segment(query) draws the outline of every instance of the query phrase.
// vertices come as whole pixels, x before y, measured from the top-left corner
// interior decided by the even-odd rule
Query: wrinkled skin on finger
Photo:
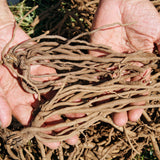
[[[131,53],[135,51],[142,50],[146,52],[152,52],[154,47],[155,42],[160,50],[159,44],[160,38],[160,16],[156,9],[149,0],[101,0],[99,6],[97,10],[93,24],[93,29],[110,24],[117,23],[124,24],[128,24],[125,26],[121,26],[117,24],[117,25],[100,30],[91,35],[91,42],[97,44],[104,44],[111,47],[114,50],[120,53]],[[142,109],[135,109],[137,110],[132,110],[128,112],[114,113],[113,118],[114,123],[118,125],[118,126],[122,126],[126,124],[128,120],[133,121],[137,121],[140,117],[143,111]],[[95,51],[89,52],[94,56],[103,56],[105,53]],[[138,102],[140,103],[135,105],[144,105],[144,102]],[[151,72],[149,69],[145,72]],[[135,80],[138,80],[138,77],[135,77]]]
[[[12,114],[22,125],[27,126],[30,122],[33,109],[33,108],[37,107],[39,102],[38,102],[36,93],[35,95],[25,92],[21,87],[16,76],[8,70],[8,68],[4,65],[0,65],[0,119],[1,125],[2,127],[6,127],[10,125],[12,118]],[[14,22],[15,21],[13,16],[9,9],[5,0],[1,0],[0,5],[1,13],[0,18],[0,52],[2,52],[7,43],[11,40],[12,36],[13,36]],[[30,38],[20,27],[17,27],[15,31],[15,36],[12,42],[9,47],[19,44],[26,40]],[[34,75],[39,75],[55,73],[57,72],[54,69],[40,65],[35,66],[31,67],[31,74]],[[45,125],[54,124],[63,122],[62,121],[62,119],[59,115],[48,118]],[[52,149],[56,149],[60,144],[60,142],[48,143],[43,142],[44,144]],[[67,143],[72,145],[76,144],[78,140],[78,136],[75,135],[75,136],[71,138],[66,140]],[[84,114],[73,114],[66,117],[71,118],[78,118],[84,116]],[[39,81],[54,80],[55,80],[55,77],[51,77],[47,79],[45,78],[39,79]],[[56,131],[54,132],[59,132],[64,129],[63,128]]]

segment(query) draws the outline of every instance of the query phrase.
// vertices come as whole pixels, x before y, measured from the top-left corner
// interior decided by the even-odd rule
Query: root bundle
[[[62,141],[66,140],[74,135],[82,133],[87,130],[90,126],[94,126],[98,122],[103,122],[112,124],[115,127],[112,121],[108,119],[108,116],[114,112],[120,112],[138,108],[155,108],[159,107],[159,81],[158,83],[159,72],[155,72],[158,68],[159,57],[155,54],[149,53],[145,53],[140,51],[130,54],[123,54],[112,51],[109,47],[101,45],[97,45],[81,40],[81,37],[87,34],[86,33],[69,40],[60,36],[40,36],[27,41],[10,49],[8,53],[3,60],[5,65],[21,79],[22,87],[28,92],[34,94],[38,94],[40,100],[42,95],[52,91],[54,95],[51,99],[47,100],[36,109],[36,113],[30,127],[25,128],[19,131],[11,132],[4,129],[1,133],[5,133],[3,137],[7,140],[7,144],[16,147],[25,146],[34,136],[39,141],[51,142]],[[57,73],[42,75],[31,75],[31,68],[35,65],[41,65],[55,69]],[[58,114],[64,118],[64,122],[50,127],[42,127],[47,118]],[[74,120],[70,120],[65,117],[65,113],[85,113],[84,117]],[[101,51],[105,53],[105,56],[101,57],[94,57],[86,53],[97,50]],[[68,127],[61,132],[50,136],[44,132],[51,131],[62,127]],[[125,134],[135,137],[135,132],[121,128],[121,132],[125,130]],[[152,76],[147,80],[145,73],[148,69],[152,69]],[[49,79],[54,76],[56,80],[40,81],[36,79],[45,77]],[[145,105],[131,105],[136,102],[145,102]],[[136,67],[135,62],[143,64],[143,67]],[[159,127],[156,127],[154,132],[158,133]],[[137,153],[133,146],[131,145],[134,154]],[[128,137],[127,137],[129,145],[132,140]],[[134,81],[133,79],[139,76],[139,80]]]

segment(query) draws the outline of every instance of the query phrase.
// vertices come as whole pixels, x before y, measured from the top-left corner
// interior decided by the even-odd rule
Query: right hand
[[[160,52],[160,44],[159,46],[160,38],[160,15],[152,4],[149,0],[101,0],[97,11],[94,20],[93,29],[110,24],[117,23],[126,24],[130,24],[125,27],[118,25],[104,29],[100,31],[95,32],[91,37],[91,42],[97,44],[104,44],[113,48],[111,49],[122,53],[131,53],[136,51],[141,50],[145,52],[152,52],[154,47],[154,43],[157,43]],[[116,125],[121,126],[125,125],[128,120],[133,121],[137,121],[140,117],[143,111],[142,109],[135,109],[127,112],[113,113],[113,120]],[[89,53],[95,56],[101,56],[105,53],[93,51]],[[147,69],[145,75],[150,74],[151,70]],[[144,104],[144,102],[140,102],[134,105],[140,105]],[[134,81],[138,81],[139,77],[135,77]],[[141,66],[142,64],[134,62]],[[145,78],[149,80],[149,76]]]

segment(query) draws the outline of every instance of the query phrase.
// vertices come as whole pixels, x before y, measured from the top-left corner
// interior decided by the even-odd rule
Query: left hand
[[[18,81],[17,77],[13,76],[5,65],[0,65],[0,117],[1,127],[6,127],[10,125],[12,117],[12,115],[23,125],[27,126],[29,123],[31,119],[33,108],[38,106],[37,103],[38,105],[37,95],[35,95],[25,92],[21,87]],[[13,32],[14,24],[15,20],[7,5],[6,0],[1,0],[0,3],[0,14],[1,12],[0,19],[0,56],[3,49],[7,43],[11,40]],[[40,65],[36,65],[38,66],[31,67],[31,74],[34,75],[52,74],[57,72],[52,68],[47,67]],[[15,32],[15,37],[10,45],[10,47],[11,47],[24,41],[30,38],[22,29],[18,27]],[[45,126],[52,125],[56,123],[60,123],[62,122],[62,118],[58,115],[48,118],[46,122],[45,121]],[[60,142],[48,143],[43,142],[43,144],[44,144],[52,149],[57,149],[60,144]],[[72,145],[76,144],[78,140],[78,136],[76,134],[75,136],[71,138],[66,140],[67,143]],[[74,118],[78,118],[83,116],[86,114],[68,114],[67,117],[71,119]],[[55,78],[56,77],[51,77],[47,79],[41,78],[43,79],[39,79],[40,81],[49,80],[54,80]],[[59,132],[63,129],[58,129],[54,132]]]

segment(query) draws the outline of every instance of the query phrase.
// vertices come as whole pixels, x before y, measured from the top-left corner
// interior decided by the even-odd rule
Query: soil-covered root
[[[22,148],[34,137],[37,139],[43,156],[46,151],[40,141],[50,142],[63,141],[75,135],[83,134],[87,137],[84,144],[79,144],[70,156],[77,158],[82,155],[86,156],[90,154],[103,159],[107,157],[114,157],[121,153],[123,156],[130,151],[132,156],[140,152],[143,147],[150,139],[155,143],[159,142],[158,136],[159,130],[159,124],[155,124],[147,128],[145,123],[140,127],[135,128],[135,125],[129,123],[125,128],[115,126],[108,116],[114,112],[120,112],[138,108],[155,108],[159,107],[160,88],[159,77],[159,58],[156,54],[139,51],[131,54],[124,54],[115,52],[106,46],[93,44],[81,39],[82,37],[95,32],[93,31],[89,33],[84,33],[71,39],[67,39],[63,37],[55,35],[44,35],[34,38],[12,48],[9,51],[3,58],[3,62],[9,70],[20,78],[22,86],[27,92],[39,95],[39,101],[43,95],[50,92],[55,93],[53,97],[40,104],[35,111],[35,116],[30,126],[18,131],[10,131],[6,129],[1,129],[1,136],[6,142],[6,146],[12,146],[22,158],[29,154],[29,150]],[[106,135],[110,139],[107,144],[100,145],[94,152],[92,144],[92,149],[86,149],[88,144],[96,137],[88,137],[87,129],[89,128],[88,133],[99,122],[109,123],[110,128],[106,128]],[[31,74],[31,68],[35,65],[41,65],[55,69],[58,74],[34,75]],[[47,127],[42,126],[46,119],[55,115],[60,115],[65,120],[62,123]],[[70,121],[65,115],[67,113],[85,113],[84,117]],[[106,53],[104,57],[94,57],[88,54],[88,50],[89,52],[97,50]],[[44,132],[54,130],[62,127],[67,127],[62,132],[49,135]],[[56,80],[40,81],[36,79],[43,78],[57,77]],[[15,156],[10,147],[6,148],[12,157]],[[145,105],[131,105],[135,102],[145,102]],[[152,71],[150,78],[147,78],[150,73],[146,74],[147,69]],[[62,147],[59,153],[62,160],[63,150]],[[143,64],[139,68],[135,63]],[[140,77],[136,81],[132,80],[136,77]],[[112,132],[115,137],[111,140]],[[115,143],[110,143],[114,139],[116,139]],[[158,148],[156,153],[160,154]],[[98,133],[99,140],[101,135]],[[113,24],[117,26],[122,24]],[[98,142],[96,146],[102,143]],[[121,134],[123,137],[118,138]],[[140,139],[143,139],[142,144]],[[94,132],[96,132],[97,127]]]

